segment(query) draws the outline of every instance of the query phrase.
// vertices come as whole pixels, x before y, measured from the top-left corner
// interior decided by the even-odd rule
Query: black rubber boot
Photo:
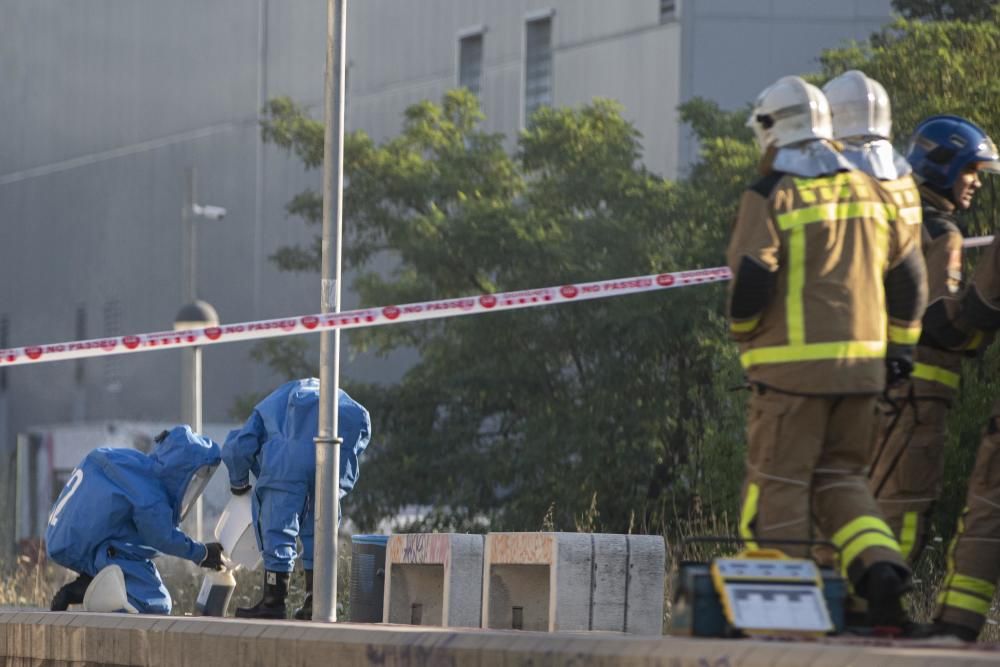
[[[976,642],[980,631],[961,625],[940,621],[936,621],[933,626],[932,635],[936,637],[954,637],[966,642]]]
[[[305,587],[306,595],[301,606],[294,614],[295,620],[312,620],[313,600],[313,569],[304,569],[305,581]]]
[[[906,629],[913,625],[903,607],[900,599],[910,588],[904,574],[895,565],[883,561],[870,567],[863,580],[864,597],[868,602],[868,621],[871,628],[884,629],[886,634],[907,634]]]
[[[265,570],[265,579],[263,597],[255,606],[248,608],[236,608],[235,616],[239,618],[275,619],[286,619],[286,608],[285,603],[288,592],[289,573],[269,571]]]
[[[50,611],[66,611],[70,604],[82,604],[86,590],[93,578],[85,574],[80,574],[76,579],[68,583],[59,589],[53,598],[50,607]]]

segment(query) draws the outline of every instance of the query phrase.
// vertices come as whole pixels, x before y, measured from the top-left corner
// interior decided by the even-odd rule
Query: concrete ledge
[[[72,664],[148,667],[305,667],[311,665],[451,665],[455,667],[519,664],[641,667],[659,665],[674,667],[761,667],[802,665],[868,667],[932,667],[997,665],[1000,657],[996,647],[931,646],[913,643],[827,641],[811,643],[770,641],[652,638],[600,633],[550,633],[357,624],[249,621],[227,619],[32,612],[0,612],[0,665],[7,667]]]

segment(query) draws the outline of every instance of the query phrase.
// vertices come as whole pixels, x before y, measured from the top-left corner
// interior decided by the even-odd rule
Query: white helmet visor
[[[181,520],[185,519],[208,484],[218,465],[203,466],[194,472],[186,488],[181,502],[180,515]]]

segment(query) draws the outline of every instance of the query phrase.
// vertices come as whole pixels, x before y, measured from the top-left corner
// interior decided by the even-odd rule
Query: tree
[[[717,455],[738,467],[740,458],[739,396],[725,390],[739,381],[721,320],[721,288],[712,287],[508,313],[364,330],[351,336],[352,348],[383,352],[412,346],[421,356],[397,387],[368,387],[364,398],[376,421],[376,444],[365,464],[365,480],[352,495],[352,516],[366,526],[412,502],[435,508],[427,524],[471,528],[489,520],[492,530],[538,528],[546,516],[553,527],[569,528],[586,515],[594,528],[619,531],[659,526],[661,519],[707,488],[707,502],[732,503],[734,484],[722,466],[705,466],[704,457]],[[500,136],[482,132],[476,98],[465,91],[452,91],[437,105],[425,101],[407,110],[402,134],[378,147],[360,132],[345,142],[346,181],[345,213],[353,232],[344,254],[359,275],[354,285],[364,303],[379,304],[452,297],[719,264],[738,185],[731,179],[724,194],[671,184],[640,167],[640,136],[612,103],[600,100],[579,109],[543,109],[521,136],[516,157],[505,154]],[[322,132],[289,100],[273,101],[264,130],[266,139],[294,150],[308,166],[317,166]],[[300,270],[317,268],[317,247],[283,249],[274,257],[283,267]],[[709,143],[723,165],[753,167],[747,151],[725,137]],[[318,220],[319,200],[314,192],[296,196],[288,210],[312,221]],[[395,268],[388,275],[370,270],[374,258],[389,256]],[[692,178],[698,184],[716,173],[707,166]]]
[[[937,21],[959,20],[966,21],[983,21],[992,18],[993,7],[997,5],[997,0],[893,0],[892,7],[906,18],[913,19],[923,19]]]

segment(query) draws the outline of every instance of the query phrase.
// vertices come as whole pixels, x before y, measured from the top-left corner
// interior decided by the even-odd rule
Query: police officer
[[[763,153],[760,179],[743,193],[727,254],[733,275],[728,306],[732,335],[741,345],[741,362],[754,389],[748,415],[749,446],[740,520],[740,533],[750,542],[772,540],[808,540],[818,532],[829,537],[841,554],[841,569],[868,604],[872,624],[899,626],[907,622],[899,600],[909,585],[910,573],[891,529],[884,522],[864,480],[875,423],[875,396],[885,388],[887,364],[895,374],[905,375],[926,297],[923,261],[908,220],[901,217],[893,200],[871,177],[857,169],[833,148],[829,105],[821,91],[797,77],[783,77],[759,95],[749,120]],[[808,546],[783,546],[790,554],[807,555]]]
[[[149,455],[132,449],[100,448],[91,451],[73,472],[51,511],[46,532],[46,549],[52,560],[76,572],[79,576],[56,593],[51,604],[52,611],[63,611],[71,604],[81,604],[90,581],[104,568],[118,566],[124,576],[128,604],[139,613],[170,614],[172,606],[171,598],[152,560],[163,553],[183,558],[210,569],[220,570],[223,566],[221,543],[202,544],[189,537],[178,527],[201,493],[221,459],[219,446],[209,438],[195,434],[185,425],[157,435],[155,446]]]
[[[297,555],[296,538],[300,538],[307,596],[303,605],[295,614],[296,619],[311,620],[312,613],[314,506],[316,465],[314,441],[318,428],[319,379],[310,378],[288,382],[278,388],[257,405],[243,427],[229,433],[221,454],[229,473],[232,493],[238,495],[251,491],[250,473],[257,479],[253,488],[252,513],[258,546],[261,550],[265,567],[264,593],[260,602],[253,607],[236,609],[236,616],[246,618],[285,618],[289,579]],[[352,489],[359,475],[359,457],[370,441],[371,425],[368,411],[340,389],[338,409],[338,434],[343,440],[341,447],[339,491],[341,499]]]
[[[915,354],[915,364],[911,380],[892,389],[889,395],[897,409],[883,417],[872,464],[871,488],[887,521],[899,539],[904,554],[913,564],[928,541],[927,527],[932,507],[940,495],[944,462],[945,420],[959,389],[962,358],[982,344],[982,333],[955,324],[963,289],[963,230],[955,212],[969,208],[980,185],[979,172],[995,165],[997,156],[994,144],[980,128],[962,117],[944,115],[927,118],[917,126],[906,155],[918,181],[923,210],[923,250],[927,267],[929,304],[923,319],[923,330]]]

